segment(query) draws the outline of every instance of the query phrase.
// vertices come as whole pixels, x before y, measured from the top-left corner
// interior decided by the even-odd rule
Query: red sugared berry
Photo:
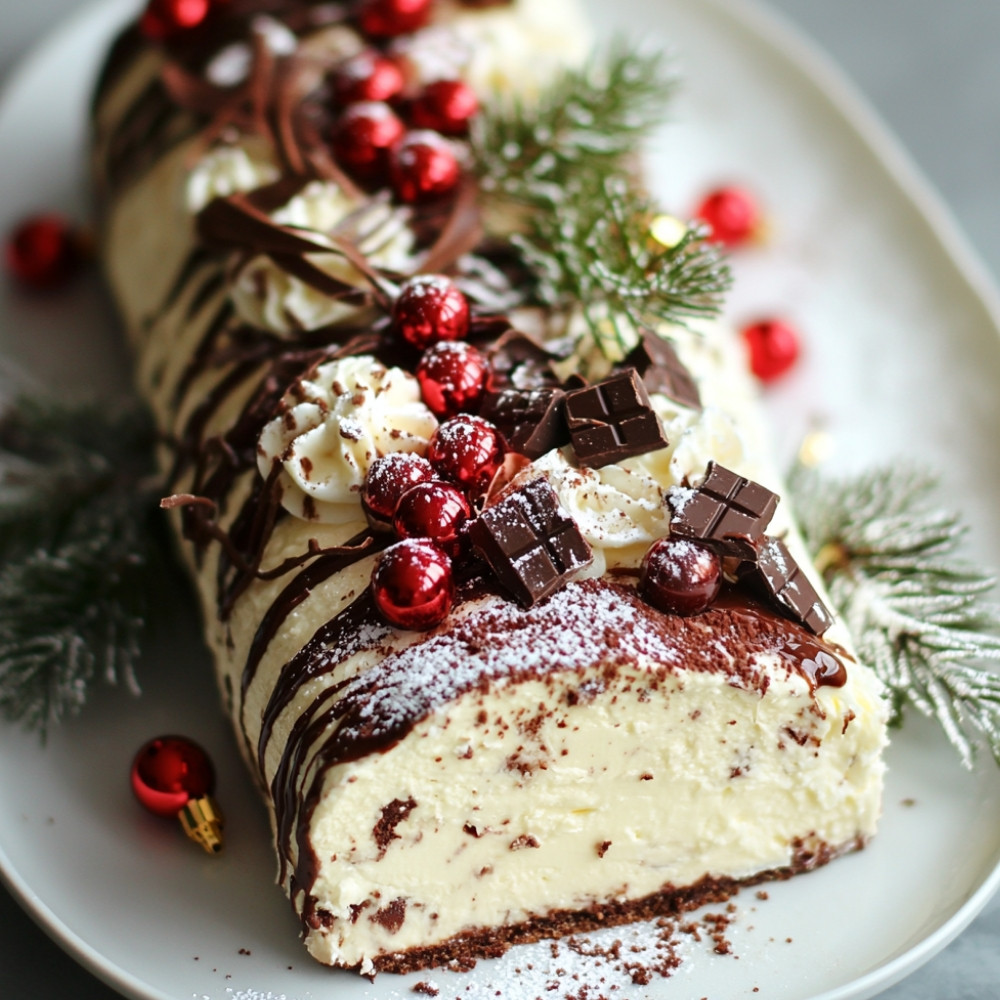
[[[471,509],[465,496],[453,485],[438,481],[419,483],[405,492],[398,503],[393,521],[393,529],[400,538],[423,538],[431,540],[451,556],[458,553],[460,529],[471,516]]]
[[[696,217],[708,226],[710,239],[732,248],[745,244],[758,233],[761,219],[757,203],[751,194],[742,188],[729,186],[716,189],[706,195],[695,212]]]
[[[428,446],[427,457],[439,475],[460,485],[470,497],[477,498],[487,489],[503,460],[506,448],[502,435],[492,423],[473,415],[461,414],[441,424],[432,436]]]
[[[655,541],[645,555],[640,568],[639,591],[646,601],[663,612],[680,615],[693,615],[705,610],[717,596],[721,585],[722,575],[720,558],[712,549],[683,538],[667,537]]]
[[[407,203],[424,203],[446,195],[454,189],[461,176],[461,170],[453,148],[448,141],[434,131],[419,129],[408,133],[393,147],[390,157],[390,176],[393,189],[399,199]]]
[[[140,30],[149,40],[162,41],[170,39],[187,30],[198,26],[205,20],[213,3],[222,0],[150,0],[140,19]]]
[[[428,84],[413,102],[410,113],[412,124],[418,128],[430,129],[446,135],[461,136],[467,133],[470,119],[479,111],[479,102],[473,89],[461,80],[439,80]]]
[[[423,539],[405,539],[387,548],[375,564],[371,581],[373,598],[377,609],[390,624],[402,629],[421,630],[430,628],[439,623],[446,617],[453,603],[454,589],[451,561],[447,554],[431,542]]]
[[[41,289],[54,287],[66,281],[79,265],[81,258],[79,240],[72,226],[64,219],[56,215],[46,214],[29,217],[18,224],[8,237],[5,249],[6,266],[10,273],[26,286]]]
[[[358,16],[360,27],[363,33],[376,38],[388,38],[417,31],[428,22],[431,10],[432,0],[362,0]]]
[[[334,97],[340,105],[365,101],[387,102],[392,100],[400,94],[404,85],[403,73],[395,61],[372,50],[367,50],[345,60],[338,66],[333,75]]]
[[[425,274],[410,279],[403,285],[393,306],[392,317],[394,331],[410,345],[422,350],[442,341],[462,340],[468,334],[470,319],[469,301],[450,279],[441,275]]]
[[[364,101],[348,106],[335,124],[332,138],[334,154],[339,164],[354,177],[373,184],[383,183],[387,176],[391,149],[405,133],[404,125],[388,105],[382,102]]]
[[[767,319],[745,326],[741,332],[748,349],[750,370],[762,381],[770,382],[785,374],[796,362],[800,354],[800,339],[795,329],[783,321],[776,319]]]
[[[476,349],[463,341],[442,341],[429,348],[422,357],[416,369],[416,374],[425,404],[439,417],[451,417],[464,410],[475,409],[484,391],[488,373],[487,359]]]
[[[372,526],[388,526],[393,518],[401,496],[415,485],[434,479],[435,475],[433,468],[425,458],[414,453],[396,452],[375,458],[370,465],[361,489],[361,504]]]

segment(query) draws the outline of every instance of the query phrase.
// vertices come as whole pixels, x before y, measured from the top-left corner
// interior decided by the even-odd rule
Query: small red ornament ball
[[[414,32],[426,25],[430,16],[432,0],[362,0],[358,14],[358,22],[363,33],[376,38],[388,38]]]
[[[439,624],[450,611],[455,596],[451,561],[448,555],[429,540],[410,538],[396,543],[385,550],[374,567],[371,583],[373,599],[377,609],[390,624],[401,629],[424,630]]]
[[[80,242],[75,229],[62,217],[52,214],[42,214],[23,219],[8,236],[5,248],[6,266],[11,275],[27,287],[41,289],[56,287],[69,279],[81,263]]]
[[[174,818],[189,801],[211,794],[215,784],[214,772],[210,759],[201,747],[189,739],[174,735],[165,735],[150,740],[136,753],[131,770],[131,786],[138,801],[153,814]]]
[[[487,489],[501,465],[506,451],[506,445],[500,431],[489,421],[475,415],[461,414],[441,424],[433,434],[428,445],[427,456],[435,470],[444,478],[458,484],[474,500]]]
[[[461,176],[461,170],[455,153],[449,142],[436,132],[424,129],[418,129],[406,134],[392,149],[390,159],[390,177],[393,190],[401,201],[412,204],[425,203],[447,195],[456,187]]]
[[[399,142],[405,131],[404,125],[390,107],[382,101],[363,101],[348,106],[334,125],[332,141],[334,155],[338,163],[350,174],[360,180],[374,184],[382,184],[387,176],[391,148]]]
[[[451,484],[438,481],[420,483],[406,491],[400,499],[393,521],[393,528],[400,538],[423,538],[431,540],[452,557],[458,553],[461,529],[471,516],[471,508],[463,493]]]
[[[717,188],[707,193],[694,214],[708,226],[710,239],[731,248],[736,248],[749,242],[758,233],[761,220],[758,206],[753,196],[747,190],[734,186]]]
[[[717,553],[707,547],[682,538],[668,537],[655,541],[646,553],[640,568],[639,592],[647,602],[657,609],[667,613],[686,616],[704,611],[718,595],[722,579],[721,562]]]
[[[168,40],[187,30],[198,26],[204,21],[214,3],[221,3],[225,0],[150,0],[140,19],[139,26],[143,35],[154,42]]]
[[[487,359],[475,348],[463,341],[442,341],[429,348],[422,357],[416,369],[416,376],[420,384],[424,403],[439,417],[452,417],[461,411],[475,409],[483,394],[489,370]]]
[[[436,474],[428,461],[415,453],[397,452],[378,457],[370,465],[361,489],[361,502],[369,521],[387,526],[391,523],[400,499],[405,492],[417,484],[434,479]]]
[[[791,326],[780,319],[767,319],[750,324],[742,329],[741,334],[747,346],[751,372],[764,383],[774,381],[789,371],[799,358],[801,351],[799,333]]]
[[[428,84],[412,103],[410,115],[413,126],[424,129],[430,129],[446,135],[461,136],[468,132],[469,122],[479,109],[478,99],[472,88],[462,80],[439,80]]]
[[[388,102],[397,97],[405,87],[403,73],[395,61],[373,50],[367,50],[347,59],[339,65],[333,75],[334,94],[339,105],[365,101]]]
[[[393,306],[392,315],[393,329],[400,338],[413,347],[423,350],[439,342],[461,340],[467,336],[470,324],[470,308],[467,298],[450,279],[442,275],[417,275],[404,283]]]

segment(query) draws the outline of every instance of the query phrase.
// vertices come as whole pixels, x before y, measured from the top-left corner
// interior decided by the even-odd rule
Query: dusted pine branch
[[[137,406],[109,413],[107,407],[66,407],[22,400],[0,417],[0,713],[45,734],[50,726],[83,706],[95,678],[136,688],[135,669],[146,612],[152,565],[162,551],[157,502],[162,491],[151,473],[153,434],[149,418]]]
[[[800,465],[792,473],[789,484],[805,539],[828,583],[831,599],[843,616],[862,660],[872,666],[889,690],[894,718],[898,724],[907,703],[938,721],[966,765],[971,766],[977,744],[984,741],[1000,764],[1000,675],[983,667],[982,661],[1000,659],[1000,610],[985,599],[996,583],[993,577],[957,555],[967,529],[958,516],[938,507],[935,480],[926,473],[909,467],[886,467],[840,481],[832,481]]]

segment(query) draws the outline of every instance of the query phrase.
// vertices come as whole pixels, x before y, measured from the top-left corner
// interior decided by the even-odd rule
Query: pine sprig
[[[971,766],[978,745],[984,742],[1000,765],[1000,674],[983,667],[983,661],[1000,659],[1000,609],[987,600],[996,579],[959,555],[967,529],[958,515],[941,508],[936,499],[937,481],[924,471],[907,467],[884,467],[841,481],[832,481],[800,465],[788,481],[806,542],[827,580],[831,599],[845,620],[862,660],[870,664],[889,690],[894,722],[899,723],[908,704],[937,720],[967,766]]]
[[[135,671],[147,609],[151,572],[162,551],[157,502],[162,491],[152,473],[151,456],[154,439],[150,419],[137,406],[109,413],[107,407],[67,407],[26,400],[14,405],[0,419],[0,713],[42,733],[84,705],[95,678],[136,688]]]

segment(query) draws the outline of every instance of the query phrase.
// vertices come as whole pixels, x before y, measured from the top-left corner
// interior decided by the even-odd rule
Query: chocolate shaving
[[[440,273],[449,270],[461,256],[474,250],[482,240],[484,232],[478,201],[478,185],[472,177],[465,177],[452,204],[450,212],[436,240],[427,250],[414,269],[414,274]]]

